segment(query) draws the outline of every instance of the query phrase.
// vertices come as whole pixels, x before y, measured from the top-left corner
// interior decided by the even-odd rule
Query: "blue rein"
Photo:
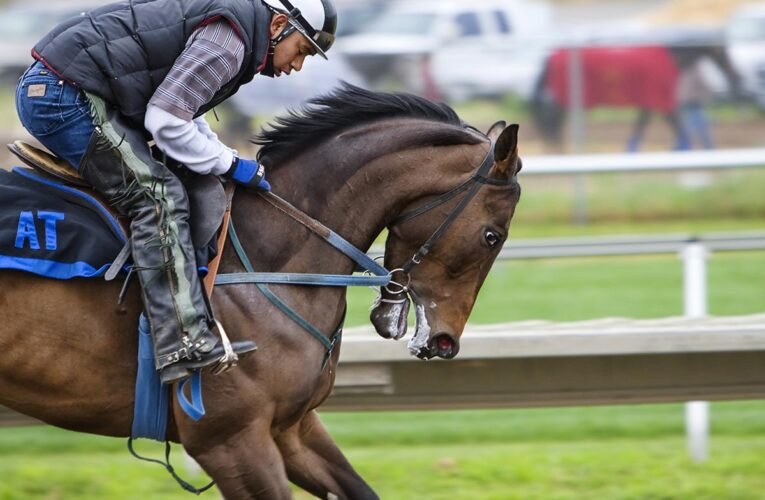
[[[215,282],[216,286],[240,284],[255,284],[271,303],[318,341],[326,350],[321,368],[322,372],[342,335],[343,321],[330,337],[326,335],[299,314],[272,291],[267,285],[274,284],[345,287],[350,286],[385,286],[391,283],[393,274],[339,235],[295,208],[285,200],[272,193],[260,193],[267,201],[321,237],[332,246],[354,261],[360,269],[373,274],[373,276],[360,276],[321,274],[283,273],[260,273],[256,272],[239,239],[232,218],[229,222],[229,237],[236,253],[247,272],[223,274],[218,276]]]
[[[215,280],[215,285],[250,284],[276,284],[341,287],[352,286],[385,286],[391,283],[392,273],[342,237],[315,220],[300,212],[285,200],[272,193],[260,193],[264,198],[278,209],[286,213],[324,239],[327,243],[347,256],[357,264],[359,270],[369,272],[374,276],[362,276],[319,274],[287,273],[256,273],[238,237],[232,221],[229,226],[229,234],[235,250],[247,273],[232,273],[219,275]]]

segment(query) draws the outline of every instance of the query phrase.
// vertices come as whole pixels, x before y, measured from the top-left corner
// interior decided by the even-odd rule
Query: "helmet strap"
[[[271,45],[270,50],[273,52],[276,46],[277,45],[282,42],[285,38],[289,36],[297,30],[292,24],[287,24],[280,34],[275,37],[271,40]]]
[[[296,31],[296,28],[289,23],[282,31],[280,34],[270,40],[269,49],[266,65],[260,74],[273,78],[275,76],[274,59],[275,49],[277,45],[294,32]]]

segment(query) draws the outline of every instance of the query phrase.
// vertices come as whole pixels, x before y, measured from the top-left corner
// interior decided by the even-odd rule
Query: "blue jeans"
[[[25,129],[49,150],[78,169],[94,130],[89,103],[84,93],[72,85],[60,79],[41,63],[37,61],[20,77],[16,92],[16,107],[21,122]]]
[[[686,129],[689,137],[689,141],[696,139],[704,149],[714,149],[714,142],[712,138],[711,127],[710,123],[705,112],[703,103],[696,101],[683,103],[680,108],[682,123]],[[690,143],[688,149],[692,149]]]

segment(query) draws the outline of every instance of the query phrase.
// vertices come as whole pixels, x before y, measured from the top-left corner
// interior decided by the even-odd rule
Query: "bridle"
[[[451,200],[465,191],[465,195],[461,200],[449,213],[442,223],[401,269],[402,272],[408,275],[415,266],[419,265],[435,244],[443,235],[469,204],[483,185],[507,186],[513,183],[515,179],[491,179],[487,175],[495,160],[494,155],[494,148],[495,144],[492,140],[488,153],[477,171],[469,178],[458,186],[434,199],[421,207],[402,214],[391,222],[391,226],[398,225],[416,218]]]
[[[319,286],[368,286],[383,287],[393,295],[407,294],[415,298],[410,286],[412,269],[421,263],[438,241],[460,215],[484,185],[509,186],[515,182],[515,177],[507,179],[491,179],[488,174],[495,161],[494,152],[495,142],[491,141],[488,153],[475,173],[460,185],[418,208],[405,213],[391,221],[389,227],[402,224],[426,213],[464,193],[462,199],[449,213],[446,218],[417,251],[403,266],[390,271],[323,224],[298,209],[272,192],[262,192],[258,193],[265,201],[308,229],[357,263],[357,270],[365,272],[366,276],[281,273],[256,273],[239,239],[232,220],[229,224],[229,238],[246,272],[219,275],[214,283],[218,286],[241,284],[256,284],[263,294],[278,308],[324,345],[326,350],[325,365],[339,339],[342,329],[342,322],[332,336],[328,337],[302,317],[273,293],[266,284],[285,284]],[[394,274],[400,273],[405,277],[402,283],[393,280]]]

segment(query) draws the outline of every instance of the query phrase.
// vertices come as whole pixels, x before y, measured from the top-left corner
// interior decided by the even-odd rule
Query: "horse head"
[[[367,250],[386,227],[388,231],[384,266],[392,271],[392,283],[384,288],[370,318],[381,337],[399,339],[405,335],[410,304],[414,304],[417,326],[409,351],[422,358],[453,358],[459,350],[459,340],[480,288],[507,237],[509,225],[521,192],[516,177],[520,168],[517,125],[495,124],[486,135],[466,125],[451,108],[410,95],[377,93],[346,85],[329,95],[315,100],[300,112],[283,118],[260,136],[261,158],[270,168],[268,175],[276,191],[360,249]],[[261,206],[245,207],[246,198],[234,210],[244,245],[264,271],[353,273],[353,262],[277,212],[255,219],[246,215],[269,213]],[[322,328],[331,329],[340,321],[344,309],[343,296],[324,289],[288,290],[306,318],[323,318]],[[281,234],[284,238],[258,238],[258,234]]]
[[[520,187],[515,178],[522,167],[517,145],[519,127],[499,122],[488,131],[489,148],[481,166],[473,160],[471,177],[454,189],[423,204],[408,207],[390,224],[385,249],[385,266],[394,270],[394,284],[384,288],[371,314],[371,320],[377,331],[384,338],[401,339],[406,333],[411,300],[414,304],[416,323],[415,332],[409,343],[409,352],[423,359],[437,357],[448,359],[458,355],[459,340],[483,282],[508,236],[509,226],[520,196]]]

